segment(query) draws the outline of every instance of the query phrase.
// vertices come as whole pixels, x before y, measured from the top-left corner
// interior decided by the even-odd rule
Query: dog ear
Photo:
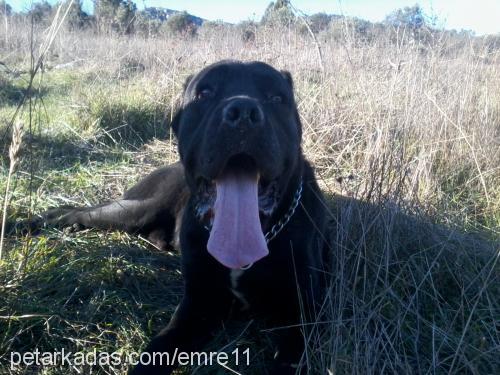
[[[283,77],[289,84],[292,89],[293,89],[293,85],[294,87],[292,76],[290,72],[288,71],[283,70],[281,71],[280,71]]]
[[[183,87],[182,94],[177,97],[175,101],[174,107],[176,108],[175,113],[170,125],[176,136],[177,136],[178,132],[179,125],[182,114],[182,101],[185,92],[194,75],[195,74],[190,74],[186,79],[183,85]]]

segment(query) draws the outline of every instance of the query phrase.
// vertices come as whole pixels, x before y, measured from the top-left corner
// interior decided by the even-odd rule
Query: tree
[[[132,0],[128,0],[126,1],[122,1],[117,8],[115,17],[115,21],[118,26],[120,32],[124,34],[129,34],[133,32],[134,28],[134,21],[137,8],[135,4]]]
[[[82,29],[90,25],[90,17],[87,13],[83,11],[82,4],[82,0],[77,0],[72,3],[67,15],[66,22],[67,28],[70,30],[75,30]],[[63,9],[67,9],[67,7],[70,3],[70,0],[66,0],[63,4],[64,4]]]
[[[433,33],[435,32],[435,28],[438,21],[437,17],[427,16],[419,5],[417,4],[411,7],[406,7],[392,12],[385,18],[384,23],[389,25],[397,29],[404,29],[409,31],[408,33],[404,33],[413,40],[425,44],[432,43],[434,39]]]
[[[333,17],[332,15],[329,15],[325,13],[315,13],[307,18],[307,20],[312,31],[313,32],[317,34],[318,33],[328,28]]]
[[[135,4],[132,0],[94,0],[94,11],[98,29],[102,32],[117,32],[125,34],[129,34],[133,32],[134,21],[137,8]]]
[[[33,4],[31,9],[29,10],[28,14],[32,19],[35,24],[39,24],[45,26],[49,25],[53,13],[53,9],[51,5],[45,0],[38,3]]]
[[[0,16],[4,17],[5,16],[10,16],[12,12],[12,8],[6,1],[2,0],[0,0]]]
[[[411,7],[407,7],[398,9],[387,15],[384,22],[392,26],[399,28],[407,28],[413,30],[417,30],[421,28],[427,24],[427,18],[424,13],[420,5],[416,4]]]
[[[265,24],[276,25],[282,25],[287,26],[294,22],[295,22],[296,18],[294,14],[289,0],[278,0],[275,2],[271,2],[266,9],[262,18],[261,23]]]
[[[168,33],[172,35],[193,36],[197,33],[197,27],[193,20],[191,15],[184,11],[172,15],[168,17],[167,21],[165,22],[164,26]]]

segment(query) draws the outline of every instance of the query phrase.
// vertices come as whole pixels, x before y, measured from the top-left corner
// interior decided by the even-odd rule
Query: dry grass
[[[244,43],[237,31],[226,29],[203,30],[196,39],[146,39],[66,33],[58,35],[45,61],[43,78],[39,84],[40,105],[34,109],[37,120],[27,137],[31,152],[23,155],[10,205],[13,218],[54,205],[71,203],[90,204],[117,196],[148,170],[176,159],[174,142],[161,128],[171,117],[185,76],[219,59],[261,60],[292,72],[304,129],[303,149],[316,168],[322,187],[330,199],[334,261],[331,288],[317,322],[308,332],[304,364],[313,373],[461,373],[494,374],[500,369],[500,302],[498,252],[500,221],[500,52],[488,50],[479,40],[460,42],[466,47],[452,48],[455,41],[441,38],[426,46],[403,38],[396,44],[383,35],[368,44],[358,40],[346,29],[342,41],[318,37],[324,59],[321,71],[315,44],[294,29],[280,30],[258,28],[254,42]],[[9,239],[1,268],[0,355],[5,364],[11,350],[70,348],[81,350],[138,349],[167,319],[179,295],[175,256],[156,253],[142,242],[116,233],[106,237],[93,232],[70,236],[49,232],[37,238]],[[11,26],[8,46],[3,47],[4,62],[15,71],[26,70],[29,43],[22,25]],[[0,71],[0,98],[15,98],[23,77]],[[253,356],[254,363],[266,359],[267,340],[255,342],[255,337],[248,334],[241,342],[265,349]],[[15,105],[5,100],[0,107],[0,121],[7,119]],[[220,348],[238,336],[240,332],[220,338]],[[0,186],[3,190],[7,173],[3,169]],[[166,143],[153,139],[166,134]],[[110,373],[122,373],[124,368],[113,368]],[[66,373],[64,369],[52,369],[50,373]]]

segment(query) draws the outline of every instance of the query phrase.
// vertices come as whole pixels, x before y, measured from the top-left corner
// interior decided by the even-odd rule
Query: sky
[[[291,0],[292,5],[306,14],[321,12],[354,16],[374,22],[383,20],[385,16],[395,9],[413,5],[418,2],[428,15],[438,16],[439,26],[449,29],[459,29],[473,30],[477,35],[492,34],[500,33],[500,0],[361,0]],[[187,12],[208,20],[221,20],[234,23],[244,20],[259,20],[271,0],[135,0],[139,9],[151,6],[168,8]],[[17,11],[28,8],[35,0],[6,0]],[[92,0],[83,0],[85,10],[92,11]],[[49,0],[50,3],[54,3],[58,0]]]

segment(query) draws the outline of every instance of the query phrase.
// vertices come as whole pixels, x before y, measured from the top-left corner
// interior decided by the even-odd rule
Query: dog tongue
[[[216,180],[216,189],[217,195],[214,207],[214,219],[207,246],[208,252],[226,267],[237,269],[255,262],[264,257],[269,253],[261,227],[259,216],[258,201],[258,186],[256,176],[229,173]]]

